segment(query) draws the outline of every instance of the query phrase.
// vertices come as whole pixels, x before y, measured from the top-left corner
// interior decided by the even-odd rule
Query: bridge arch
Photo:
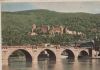
[[[8,55],[8,64],[10,59],[10,58],[13,54],[19,52],[17,51],[21,51],[25,56],[26,62],[29,62],[27,61],[32,62],[32,53],[31,53],[26,49],[17,49],[15,50],[10,51],[10,53]]]
[[[61,54],[61,55],[66,56],[68,57],[66,58],[70,58],[74,59],[75,58],[75,54],[73,50],[69,49],[66,49],[62,51]]]
[[[78,58],[85,58],[89,57],[89,52],[85,50],[81,50],[78,55]]]
[[[40,60],[42,59],[40,58],[44,59],[42,58],[46,59],[44,58],[49,58],[49,60],[53,60],[51,59],[56,60],[56,55],[54,51],[50,49],[45,49],[43,50],[38,54],[37,59]]]

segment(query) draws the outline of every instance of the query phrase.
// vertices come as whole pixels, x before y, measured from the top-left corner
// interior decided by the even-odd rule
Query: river
[[[2,69],[3,70],[100,70],[100,59],[86,59],[74,60],[64,59],[65,58],[61,59],[62,60],[57,62],[52,60],[50,61],[47,60],[43,61],[38,61],[37,63],[35,62],[32,64],[29,62],[26,63],[25,61],[17,61],[11,62],[8,66],[4,66],[3,64]]]

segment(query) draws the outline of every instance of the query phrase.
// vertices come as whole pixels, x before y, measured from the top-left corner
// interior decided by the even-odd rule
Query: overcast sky
[[[16,11],[29,10],[42,9],[46,9],[59,12],[79,12],[94,13],[100,13],[100,2],[96,1],[98,2],[94,1],[96,2],[37,2],[31,3],[33,2],[29,3],[2,3],[1,8],[2,11]]]

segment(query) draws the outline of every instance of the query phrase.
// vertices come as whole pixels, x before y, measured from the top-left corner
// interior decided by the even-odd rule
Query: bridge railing
[[[33,49],[42,48],[53,48],[60,49],[61,46],[59,45],[54,45],[48,44],[50,45],[46,44],[47,45],[44,44],[42,45],[38,45],[32,46]]]
[[[2,49],[14,48],[32,48],[32,46],[2,46]]]
[[[65,47],[70,48],[72,47],[70,46],[71,47],[67,46],[54,45],[31,45],[29,46],[2,46],[2,49],[15,48],[30,48],[34,49],[41,48],[57,48],[55,49],[63,48],[67,48]]]
[[[73,48],[77,49],[82,48],[86,49],[86,47],[77,47],[66,45],[67,46],[55,45],[27,45],[25,46],[2,46],[2,49],[15,48],[30,48],[34,49],[41,48],[54,48],[58,49],[63,48]]]

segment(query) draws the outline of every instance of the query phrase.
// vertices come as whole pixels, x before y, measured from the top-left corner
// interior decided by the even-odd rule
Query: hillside
[[[79,12],[81,13],[64,13],[52,11],[46,10],[39,9],[41,10],[31,10],[27,11],[11,12],[2,12],[1,18],[2,22],[2,41],[3,45],[24,45],[28,44],[45,43],[53,43],[55,44],[64,42],[63,43],[74,41],[82,38],[80,37],[81,36],[77,36],[67,35],[65,34],[61,36],[62,35],[58,35],[56,36],[50,37],[47,35],[43,36],[45,35],[29,36],[28,33],[31,32],[32,25],[33,23],[37,25],[38,26],[42,25],[43,24],[52,26],[55,25],[61,25],[68,28],[69,29],[73,31],[81,32],[85,34],[86,36],[87,37],[83,37],[83,38],[88,39],[94,38],[96,34],[99,34],[100,26],[100,14],[95,14],[85,13]]]

